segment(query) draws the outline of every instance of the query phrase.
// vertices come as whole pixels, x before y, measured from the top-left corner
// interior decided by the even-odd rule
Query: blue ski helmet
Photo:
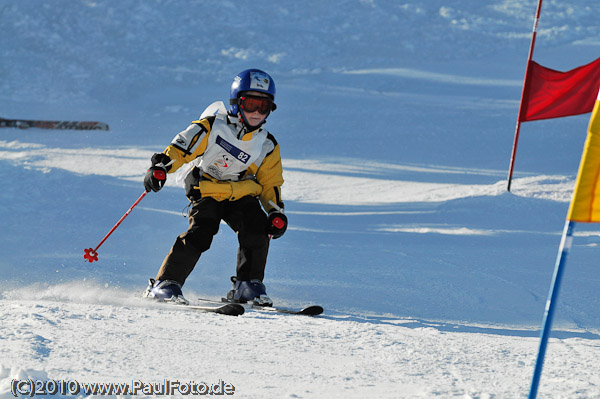
[[[238,99],[243,92],[250,91],[262,92],[269,95],[274,101],[276,92],[275,84],[270,75],[263,71],[258,69],[247,69],[235,76],[231,86],[230,95],[231,112],[235,115],[239,112]],[[275,103],[273,103],[272,112],[276,109]]]

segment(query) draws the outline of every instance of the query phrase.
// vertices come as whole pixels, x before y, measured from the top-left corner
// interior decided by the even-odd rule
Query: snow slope
[[[155,0],[28,2],[0,2],[0,117],[103,121],[111,126],[109,133],[2,129],[0,139],[2,239],[0,243],[0,397],[11,397],[12,380],[25,379],[95,382],[225,381],[235,385],[235,396],[247,398],[321,397],[438,397],[487,398],[526,397],[538,343],[538,333],[562,229],[579,162],[589,115],[523,124],[512,193],[506,192],[506,173],[536,1],[511,0],[410,2],[344,0],[295,3]],[[141,180],[152,153],[160,151],[213,101],[226,100],[232,76],[249,67],[265,68],[276,80],[278,110],[270,116],[268,126],[282,147],[289,232],[272,245],[266,279],[269,294],[279,304],[295,306],[318,302],[327,309],[323,316],[311,319],[251,312],[237,318],[186,312],[143,302],[135,298],[154,274],[176,236],[186,228],[184,193],[171,176],[164,191],[149,194],[99,251],[99,263],[84,263],[83,248],[94,247],[142,192]],[[566,398],[600,398],[600,328],[597,263],[600,227],[580,224],[566,272],[539,397]],[[545,1],[534,59],[546,66],[564,71],[598,58],[597,5],[572,1]],[[229,289],[228,277],[234,272],[236,237],[224,226],[184,286],[186,298],[219,297]]]

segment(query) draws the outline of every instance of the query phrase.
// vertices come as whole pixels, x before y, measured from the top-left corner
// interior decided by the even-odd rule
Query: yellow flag
[[[582,157],[580,164],[573,197],[570,206],[567,219],[576,222],[600,222],[600,92],[593,109],[588,128],[588,133]]]

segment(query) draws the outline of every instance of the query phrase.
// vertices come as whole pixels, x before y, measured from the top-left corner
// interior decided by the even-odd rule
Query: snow
[[[512,191],[506,192],[506,176],[536,1],[529,0],[429,1],[336,0],[324,2],[140,1],[73,1],[64,7],[38,0],[1,5],[0,117],[60,120],[98,120],[110,124],[111,131],[0,130],[0,219],[3,223],[0,244],[0,398],[10,397],[14,379],[125,383],[166,381],[225,382],[235,386],[234,398],[526,398],[539,342],[539,330],[565,218],[583,146],[589,115],[523,124]],[[249,311],[241,317],[226,317],[148,303],[136,297],[154,275],[176,236],[186,229],[184,193],[172,175],[161,193],[149,193],[99,250],[99,261],[91,264],[83,261],[83,249],[95,246],[144,190],[141,183],[151,155],[163,148],[213,101],[226,100],[233,75],[251,66],[267,70],[276,81],[278,110],[269,117],[268,127],[281,145],[284,167],[284,196],[290,227],[285,236],[271,245],[265,283],[275,303],[296,307],[311,303],[324,305],[325,315],[312,318]],[[578,224],[563,283],[539,392],[539,398],[600,398],[600,326],[597,263],[600,226]],[[597,6],[569,0],[545,0],[533,59],[548,67],[564,71],[592,61],[598,51]],[[220,297],[229,289],[229,276],[234,273],[236,236],[223,225],[209,252],[205,253],[183,288],[187,298]],[[152,397],[141,392],[118,397]]]

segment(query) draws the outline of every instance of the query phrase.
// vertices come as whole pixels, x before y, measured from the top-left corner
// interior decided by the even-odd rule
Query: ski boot
[[[258,306],[273,306],[273,301],[266,295],[266,287],[260,280],[256,279],[245,281],[237,280],[237,277],[230,277],[233,284],[232,288],[227,295],[227,300],[236,303],[245,303],[250,302]]]
[[[172,280],[160,280],[156,281],[153,279],[149,279],[149,284],[143,293],[142,297],[155,299],[160,301],[171,302],[178,304],[189,305],[189,301],[185,299],[182,293],[181,285],[177,282]]]

